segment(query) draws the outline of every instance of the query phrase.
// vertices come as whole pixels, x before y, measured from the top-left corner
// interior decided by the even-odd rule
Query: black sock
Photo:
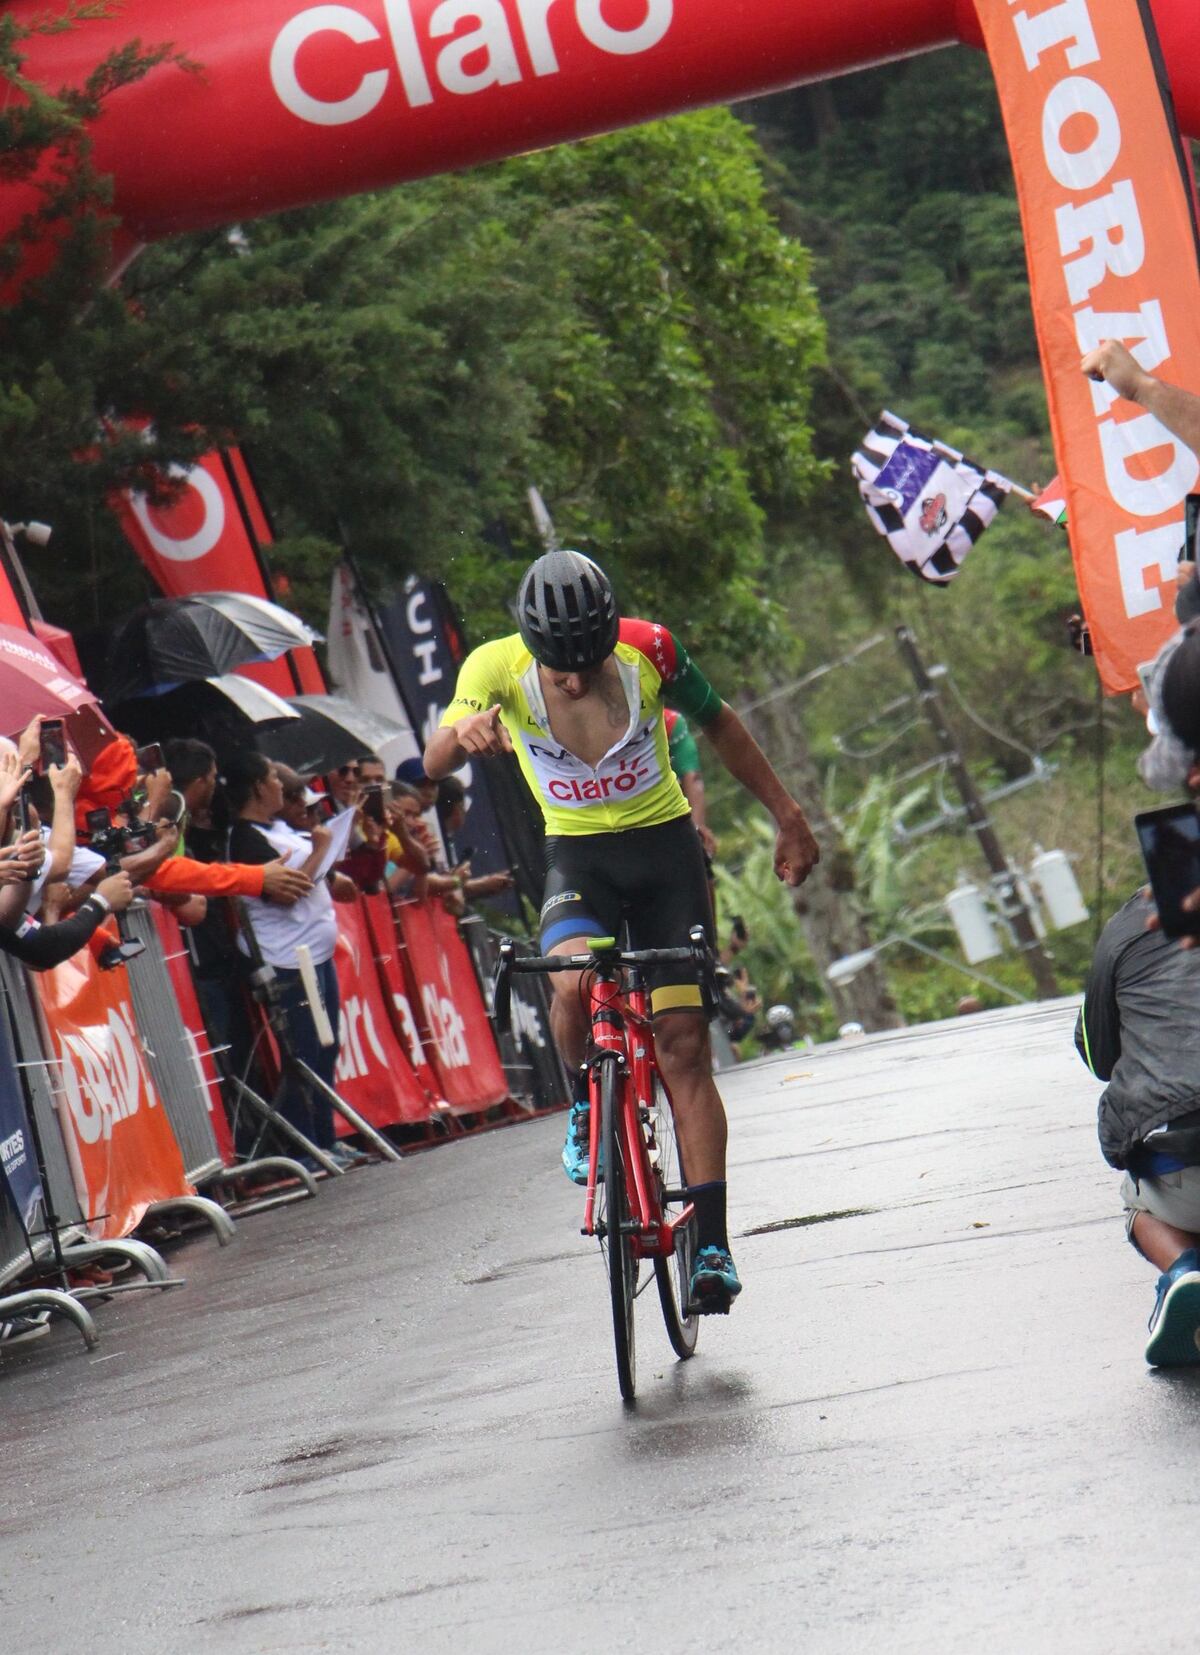
[[[697,1227],[697,1251],[710,1245],[729,1251],[727,1227],[727,1181],[721,1180],[690,1186],[688,1194],[695,1207]]]
[[[582,1065],[572,1074],[572,1102],[588,1103],[589,1094],[589,1075],[586,1065]]]

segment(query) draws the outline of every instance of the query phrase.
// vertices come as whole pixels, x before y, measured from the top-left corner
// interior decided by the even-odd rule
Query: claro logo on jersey
[[[528,752],[539,786],[547,800],[556,807],[577,808],[634,798],[655,786],[663,778],[655,738],[656,720],[650,720],[639,727],[628,743],[593,770],[565,749],[543,740],[529,741]]]
[[[485,90],[560,73],[559,51],[573,48],[580,37],[609,56],[631,56],[649,51],[664,39],[674,19],[674,0],[559,0],[442,0],[428,11],[415,9],[410,0],[378,0],[370,5],[325,4],[308,7],[290,19],[275,38],[270,59],[271,84],[284,107],[301,120],[319,126],[342,126],[365,118],[391,94],[399,93],[413,109],[433,104],[441,93],[466,97]]]

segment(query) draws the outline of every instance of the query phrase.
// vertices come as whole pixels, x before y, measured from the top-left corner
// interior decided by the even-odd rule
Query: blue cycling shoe
[[[586,1186],[588,1179],[590,1116],[589,1102],[576,1100],[572,1105],[568,1118],[566,1137],[562,1153],[562,1163],[567,1176],[575,1185]]]
[[[1159,1278],[1156,1303],[1149,1322],[1150,1336],[1145,1352],[1145,1360],[1152,1366],[1200,1366],[1200,1263],[1194,1250],[1188,1250]]]
[[[688,1312],[703,1314],[728,1314],[733,1300],[743,1289],[729,1250],[715,1246],[707,1246],[700,1249],[695,1258],[690,1283]]]

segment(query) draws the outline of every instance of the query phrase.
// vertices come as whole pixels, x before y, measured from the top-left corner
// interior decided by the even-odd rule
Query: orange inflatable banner
[[[1180,143],[1149,7],[1134,0],[976,1],[998,87],[1020,199],[1036,324],[1077,579],[1102,681],[1109,693],[1135,688],[1137,664],[1150,659],[1174,627],[1175,566],[1183,540],[1184,501],[1200,476],[1198,459],[1153,418],[1080,374],[1080,357],[1106,337],[1123,340],[1147,371],[1200,392],[1200,266],[1190,163]]]
[[[102,972],[86,948],[56,969],[34,975],[50,1036],[51,1052],[61,1078],[58,1114],[80,1204],[94,1236],[105,1240],[129,1235],[155,1201],[195,1193],[186,1177],[180,1151],[145,1064],[124,971]]]

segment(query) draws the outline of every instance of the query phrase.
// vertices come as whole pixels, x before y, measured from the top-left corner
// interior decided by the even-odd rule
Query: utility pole
[[[993,883],[1002,904],[1002,911],[1012,925],[1020,951],[1025,955],[1040,998],[1055,998],[1060,992],[1052,963],[1037,936],[1031,913],[1025,903],[994,828],[945,717],[933,680],[920,654],[914,632],[904,624],[895,628],[896,643],[917,687],[919,706],[934,734],[961,797],[968,820],[993,875]]]

